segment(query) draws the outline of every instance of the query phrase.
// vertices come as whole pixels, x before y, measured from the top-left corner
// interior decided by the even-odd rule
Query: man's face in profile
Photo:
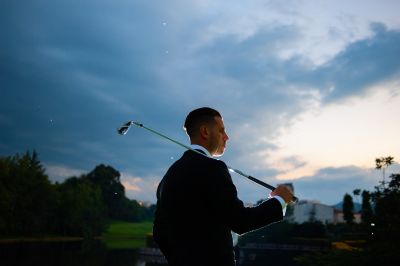
[[[222,117],[217,117],[217,116],[216,115],[214,124],[210,127],[210,145],[209,143],[210,151],[211,155],[216,156],[222,156],[225,150],[227,141],[229,138],[225,130],[225,128]]]

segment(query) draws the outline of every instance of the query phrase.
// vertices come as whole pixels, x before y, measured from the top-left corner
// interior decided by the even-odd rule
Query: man
[[[193,149],[200,151],[203,155],[190,150],[186,151],[181,158],[171,166],[160,183],[157,190],[157,204],[153,232],[154,238],[171,266],[207,266],[211,265],[220,266],[234,266],[235,262],[232,241],[231,231],[241,234],[264,226],[283,219],[283,210],[294,195],[284,186],[280,186],[271,193],[272,198],[255,207],[244,207],[243,202],[238,199],[236,187],[232,182],[228,169],[225,163],[211,156],[221,156],[224,152],[229,137],[226,133],[222,117],[218,111],[207,107],[203,107],[190,112],[185,121],[184,127],[190,139]]]

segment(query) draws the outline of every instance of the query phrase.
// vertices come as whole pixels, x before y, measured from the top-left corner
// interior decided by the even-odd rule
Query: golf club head
[[[126,135],[133,122],[131,121],[129,121],[120,126],[117,130],[118,134],[122,135]]]

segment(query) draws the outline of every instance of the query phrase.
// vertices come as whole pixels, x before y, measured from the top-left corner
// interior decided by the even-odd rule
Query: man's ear
[[[203,125],[201,125],[199,129],[200,135],[201,138],[204,139],[208,139],[209,137],[210,131],[209,127],[205,124]]]

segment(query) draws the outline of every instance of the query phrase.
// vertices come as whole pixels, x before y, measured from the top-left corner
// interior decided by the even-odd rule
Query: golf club
[[[126,122],[117,129],[117,132],[121,135],[126,135],[132,125],[135,125],[141,128],[145,129],[149,131],[178,145],[188,150],[190,150],[197,153],[202,155],[208,157],[208,156],[199,151],[194,149],[171,138],[152,129],[147,127],[140,123],[132,121],[127,121],[129,122]],[[276,189],[277,188],[260,180],[256,178],[246,174],[239,170],[228,166],[229,171],[234,172],[249,179],[250,180],[268,189],[272,190],[272,191]],[[294,196],[292,200],[293,202],[297,202],[298,198]]]

